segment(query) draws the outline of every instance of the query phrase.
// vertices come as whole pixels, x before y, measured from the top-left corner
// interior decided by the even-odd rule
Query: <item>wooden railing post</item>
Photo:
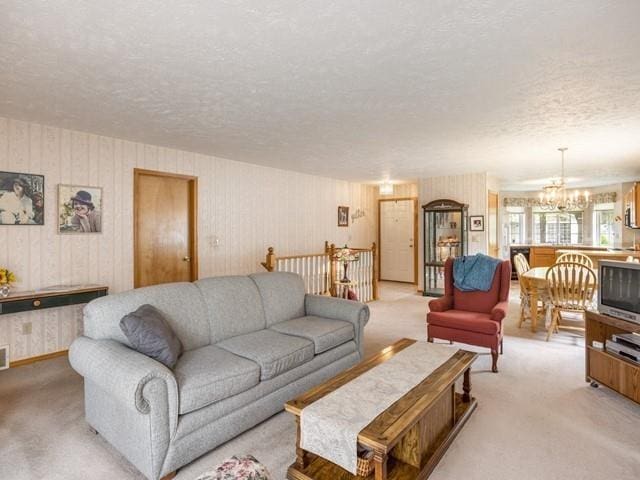
[[[378,276],[376,243],[374,241],[371,248],[372,252],[373,269],[372,274],[372,282],[372,292],[373,300],[378,300]]]
[[[276,257],[274,253],[274,249],[273,247],[269,247],[266,255],[265,262],[260,263],[262,264],[262,265],[267,271],[272,272],[276,267]]]
[[[337,295],[337,291],[335,283],[337,279],[336,264],[337,263],[334,259],[335,254],[336,250],[335,244],[332,243],[329,247],[328,252],[329,257],[330,273],[329,277],[330,283],[330,290],[331,296],[336,297]]]

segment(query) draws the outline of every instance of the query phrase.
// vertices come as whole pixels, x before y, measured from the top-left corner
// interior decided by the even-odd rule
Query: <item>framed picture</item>
[[[24,173],[4,172],[0,171],[0,225],[44,225],[44,176]]]
[[[70,185],[58,185],[58,230],[60,234],[83,233],[100,233],[102,229],[101,215],[102,209],[102,188],[98,187]]]
[[[349,207],[347,206],[338,206],[338,226],[341,227],[348,227],[349,221]]]
[[[480,215],[476,216],[469,216],[469,230],[472,231],[484,231],[484,215]]]

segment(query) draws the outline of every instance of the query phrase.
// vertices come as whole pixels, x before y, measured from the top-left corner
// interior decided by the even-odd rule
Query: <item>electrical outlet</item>
[[[25,335],[30,335],[32,332],[32,324],[31,322],[27,322],[22,324],[22,334]]]

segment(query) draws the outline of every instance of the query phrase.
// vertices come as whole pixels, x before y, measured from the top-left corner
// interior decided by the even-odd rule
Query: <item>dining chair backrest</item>
[[[578,252],[568,252],[562,254],[556,259],[556,263],[567,263],[565,262],[574,263],[578,263],[584,265],[593,270],[594,267],[592,259],[586,255]]]
[[[597,281],[594,271],[588,267],[580,263],[574,262],[557,263],[549,268],[546,274],[547,286],[551,303],[556,307],[564,310],[583,311],[589,307],[593,299],[595,293]]]
[[[514,256],[514,263],[518,278],[519,280],[523,273],[527,272],[530,268],[529,264],[526,258],[522,253],[519,253]]]

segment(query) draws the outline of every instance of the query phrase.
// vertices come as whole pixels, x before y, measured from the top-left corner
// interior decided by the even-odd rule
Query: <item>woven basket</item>
[[[373,464],[372,458],[363,458],[359,456],[357,458],[357,472],[356,472],[358,476],[366,477],[372,473],[374,466],[374,462]]]

